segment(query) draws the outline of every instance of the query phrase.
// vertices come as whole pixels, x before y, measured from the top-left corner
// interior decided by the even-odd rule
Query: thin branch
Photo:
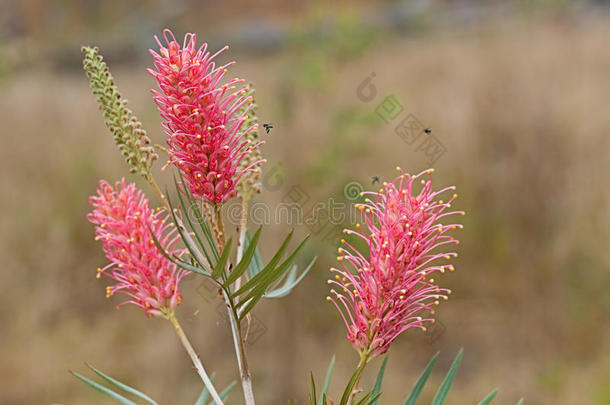
[[[181,342],[185,348],[203,382],[208,389],[214,401],[218,405],[224,405],[205,370],[199,357],[193,348],[173,312],[169,312],[165,317],[172,323]]]

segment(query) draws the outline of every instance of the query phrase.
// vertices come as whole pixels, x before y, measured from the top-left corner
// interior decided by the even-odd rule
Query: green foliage
[[[299,274],[297,265],[296,264],[291,267],[289,271],[285,272],[273,285],[270,290],[266,291],[263,298],[280,298],[290,294],[295,287],[302,281],[318,258],[314,257],[301,273]],[[265,266],[259,252],[258,248],[254,249],[253,257],[249,264],[247,278],[250,279],[260,272]],[[246,233],[245,248],[250,249],[252,242],[252,236],[248,233]]]
[[[386,354],[383,361],[377,376],[376,381],[374,386],[373,395],[378,397],[381,393],[381,388],[387,362],[388,358]],[[377,400],[372,404],[374,405],[378,405],[378,401]]]
[[[495,389],[482,400],[478,405],[486,405],[490,403],[496,395],[498,390],[496,389]]]
[[[137,405],[136,403],[128,399],[124,396],[94,381],[75,372],[71,371],[72,374],[77,378],[96,390],[109,397],[124,405]],[[152,400],[149,396],[103,373],[92,366],[87,364],[88,367],[98,375],[108,382],[124,391],[141,399],[152,405],[158,405],[156,401]]]
[[[327,395],[334,367],[336,357],[334,356],[333,356],[328,367],[324,383],[323,389],[320,395],[319,401],[321,404],[323,400]]]
[[[376,378],[374,388],[356,402],[349,401],[359,380],[365,365],[359,365],[347,384],[340,401],[340,405],[346,405],[350,403],[366,405],[378,405],[381,394],[381,389],[388,358],[387,355],[383,360]],[[463,355],[463,350],[461,349],[456,356],[449,370],[437,391],[430,405],[443,405],[456,375]],[[429,362],[413,387],[406,400],[404,405],[416,405],[418,399],[438,359],[439,353],[437,352]],[[333,357],[327,371],[324,388],[317,401],[315,395],[315,382],[312,374],[311,379],[311,391],[309,400],[309,404],[314,405],[327,405],[327,394],[331,376],[334,366],[335,358]],[[499,390],[494,389],[478,405],[489,405]],[[521,399],[517,405],[522,405],[524,399]]]
[[[463,349],[460,349],[449,370],[445,378],[441,384],[433,400],[431,405],[442,405],[446,398],[452,383],[454,379],[462,359]]]
[[[100,384],[78,373],[70,371],[74,376],[96,390],[120,403],[124,405],[137,405],[135,402],[116,392],[111,389]],[[142,400],[151,405],[158,405],[158,403],[145,394],[109,376],[99,370],[88,364],[86,365],[96,374],[108,382],[126,392]],[[202,391],[194,405],[205,405],[209,403],[207,401],[210,394],[206,386]],[[225,401],[236,382],[233,381],[219,394],[221,399]],[[212,373],[209,379],[213,382],[216,373]]]
[[[120,94],[112,76],[97,47],[83,47],[82,52],[84,53],[83,66],[89,79],[91,89],[96,97],[105,118],[105,124],[112,133],[115,141],[125,158],[131,173],[137,173],[150,180],[150,173],[153,162],[158,158],[144,129],[131,110],[126,107],[127,102]]]
[[[438,357],[439,353],[437,352],[432,358],[420,376],[408,397],[404,405],[415,405],[418,398],[433,369]]]

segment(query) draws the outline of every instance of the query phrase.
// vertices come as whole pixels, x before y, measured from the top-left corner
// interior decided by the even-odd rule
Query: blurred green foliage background
[[[122,91],[156,143],[165,141],[149,90],[155,85],[144,69],[152,65],[146,49],[155,46],[152,36],[168,26],[178,35],[194,31],[215,50],[228,43],[232,49],[219,59],[239,61],[231,72],[256,83],[261,121],[274,123],[264,148],[266,192],[257,200],[275,207],[296,187],[308,197],[307,206],[319,201],[351,202],[344,194],[345,184],[355,181],[370,189],[372,176],[392,180],[396,164],[413,173],[429,167],[427,154],[404,142],[393,130],[401,119],[412,113],[446,149],[435,163],[437,186],[456,184],[460,197],[455,206],[466,211],[455,273],[445,275],[440,283],[453,289],[452,299],[439,309],[440,328],[429,334],[411,330],[391,347],[382,404],[398,404],[433,353],[441,349],[437,382],[461,346],[466,353],[448,404],[474,404],[495,386],[500,388],[496,403],[514,403],[523,395],[527,404],[610,404],[610,194],[608,190],[610,107],[610,11],[604,2],[542,1],[538,2],[390,1],[212,1],[26,0],[0,3],[0,114],[2,145],[0,149],[2,296],[0,319],[0,401],[4,404],[109,403],[67,373],[67,369],[84,370],[83,360],[143,390],[162,403],[193,403],[200,385],[168,323],[147,319],[136,307],[117,310],[104,296],[104,282],[95,279],[95,269],[106,261],[85,216],[98,179],[116,180],[128,172],[107,131],[80,66],[80,45],[99,45]],[[299,233],[316,232],[307,254],[320,256],[308,278],[288,298],[261,304],[255,315],[262,331],[247,349],[260,404],[285,404],[289,399],[305,403],[310,369],[321,378],[332,354],[338,355],[331,395],[339,393],[357,361],[335,309],[326,303],[328,268],[333,263],[336,247],[326,231],[301,225]],[[183,287],[185,299],[178,312],[208,368],[217,371],[221,387],[237,376],[228,331],[216,309],[218,302],[193,276]],[[404,109],[400,117],[386,124],[375,112],[386,96],[395,96]],[[265,227],[263,253],[271,253],[291,225],[286,223]],[[372,72],[377,96],[364,102],[356,90]],[[160,173],[160,163],[155,170],[168,185],[171,175]],[[242,401],[236,387],[231,403]]]

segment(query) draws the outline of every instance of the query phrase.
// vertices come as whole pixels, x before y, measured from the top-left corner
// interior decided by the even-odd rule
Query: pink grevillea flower
[[[243,173],[255,169],[263,161],[257,161],[238,172],[238,165],[243,156],[262,143],[254,145],[243,136],[249,131],[255,129],[255,126],[242,129],[242,125],[247,119],[248,109],[239,109],[250,100],[245,89],[237,89],[244,81],[236,78],[221,84],[221,80],[232,62],[222,66],[215,66],[214,58],[229,47],[226,46],[212,56],[207,50],[207,43],[196,48],[196,34],[187,34],[181,46],[170,31],[164,30],[165,45],[155,36],[160,49],[159,53],[150,49],[156,70],[148,69],[149,73],[156,78],[160,91],[153,91],[155,101],[161,114],[168,139],[170,163],[178,167],[183,174],[186,185],[194,195],[216,204],[222,203],[236,195],[235,185]]]
[[[169,255],[181,255],[184,251],[175,249],[175,244],[179,237],[175,235],[175,227],[165,216],[162,210],[155,211],[149,207],[149,203],[141,190],[137,189],[134,183],[127,184],[124,178],[113,186],[104,180],[100,181],[97,194],[89,199],[94,209],[86,218],[95,225],[95,240],[102,240],[104,253],[110,262],[105,268],[98,268],[98,279],[102,273],[117,281],[114,285],[106,288],[107,298],[117,292],[127,295],[129,299],[121,303],[117,308],[125,304],[134,304],[145,309],[147,316],[159,316],[169,314],[182,300],[179,290],[179,283],[186,273],[164,257],[157,247],[151,234],[151,231]]]
[[[451,252],[440,252],[441,248],[460,242],[445,233],[462,225],[452,223],[442,224],[441,219],[456,214],[465,214],[459,211],[447,211],[458,195],[454,194],[446,201],[439,200],[440,195],[456,187],[448,187],[436,192],[432,188],[432,168],[415,176],[405,173],[398,168],[402,174],[391,183],[385,183],[379,192],[364,192],[370,197],[356,207],[362,211],[365,225],[356,224],[356,230],[344,230],[348,234],[354,235],[362,239],[369,249],[368,257],[343,239],[344,248],[340,248],[338,259],[344,269],[331,268],[336,276],[328,282],[338,287],[327,299],[333,302],[339,311],[348,329],[347,338],[362,356],[370,357],[385,353],[391,344],[401,333],[410,328],[418,328],[426,330],[425,323],[435,321],[430,315],[439,301],[448,299],[451,290],[438,287],[431,276],[435,273],[454,270],[453,265],[437,264],[438,259],[450,259],[458,254]],[[421,191],[415,192],[417,179],[422,183]]]

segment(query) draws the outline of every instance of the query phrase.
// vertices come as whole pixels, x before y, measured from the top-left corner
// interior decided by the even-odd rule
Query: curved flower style
[[[335,304],[348,329],[347,338],[364,358],[385,353],[394,339],[409,328],[419,328],[425,331],[424,323],[435,321],[429,316],[441,299],[446,300],[451,291],[437,286],[430,276],[437,272],[453,271],[453,265],[442,265],[431,263],[437,259],[448,259],[458,254],[432,252],[437,248],[460,242],[445,233],[462,225],[456,224],[441,224],[440,219],[455,214],[465,214],[459,211],[445,212],[456,198],[456,193],[446,202],[436,200],[440,194],[456,187],[448,187],[436,192],[432,190],[432,168],[415,176],[408,174],[397,168],[402,174],[391,183],[385,183],[379,192],[366,192],[361,194],[374,196],[356,207],[362,211],[366,230],[358,223],[355,231],[345,229],[346,233],[358,236],[369,246],[368,258],[343,239],[344,248],[339,248],[339,259],[344,269],[331,268],[336,275],[329,283],[338,286],[339,293],[333,289],[327,299]],[[414,183],[418,178],[423,184],[421,191],[415,192]],[[428,179],[419,179],[427,173]]]
[[[216,204],[225,202],[236,194],[235,186],[244,172],[255,169],[262,161],[257,161],[244,168],[238,169],[239,163],[245,155],[262,143],[254,144],[243,137],[247,132],[256,129],[256,125],[242,130],[243,123],[247,121],[248,109],[239,109],[250,100],[245,89],[235,90],[244,81],[236,78],[221,85],[221,80],[233,62],[217,67],[213,60],[220,53],[229,47],[225,47],[212,56],[207,50],[207,43],[196,49],[196,34],[186,34],[182,47],[169,30],[164,30],[165,47],[157,37],[160,53],[150,50],[156,70],[148,69],[149,73],[156,78],[160,91],[153,91],[155,101],[161,114],[168,139],[170,162],[181,170],[186,184],[194,195]]]
[[[137,189],[134,183],[127,184],[124,178],[113,186],[104,180],[100,181],[96,196],[90,197],[89,201],[94,209],[86,218],[95,225],[95,240],[102,240],[104,253],[111,262],[103,268],[98,268],[98,279],[102,273],[117,281],[115,285],[106,288],[107,298],[117,292],[127,295],[130,299],[121,303],[117,308],[125,304],[131,303],[143,308],[148,316],[167,316],[182,300],[179,290],[179,283],[186,273],[168,260],[158,249],[151,234],[152,233],[169,255],[181,255],[184,251],[173,248],[180,236],[173,236],[175,229],[171,223],[164,218],[162,209],[155,211],[149,207],[149,203],[141,190]]]

